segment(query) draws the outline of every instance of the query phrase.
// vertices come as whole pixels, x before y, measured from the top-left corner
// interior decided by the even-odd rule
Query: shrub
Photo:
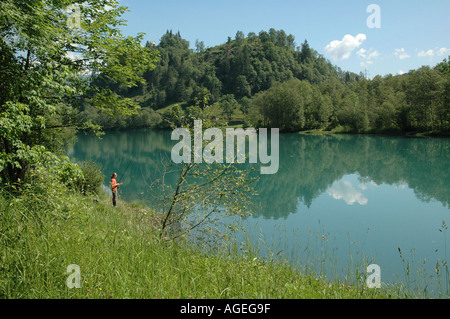
[[[75,187],[84,194],[94,193],[98,193],[103,182],[106,176],[102,172],[101,167],[97,164],[93,162],[89,161],[83,161],[77,164],[81,169],[83,173],[83,178],[82,178],[76,182]]]

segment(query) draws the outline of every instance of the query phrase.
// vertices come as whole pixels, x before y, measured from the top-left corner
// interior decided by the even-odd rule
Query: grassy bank
[[[0,250],[0,298],[103,298],[112,299],[135,298],[198,298],[276,298],[395,298],[399,296],[392,289],[372,290],[363,286],[357,287],[341,283],[330,283],[302,273],[281,261],[264,261],[250,254],[243,254],[231,249],[228,253],[206,254],[185,242],[160,240],[155,226],[155,214],[136,203],[129,204],[121,202],[120,208],[113,208],[108,197],[94,198],[58,190],[45,196],[36,194],[11,197],[3,194],[0,198],[1,224]],[[66,284],[68,276],[67,267],[72,264],[80,265],[82,288],[69,289]]]
[[[348,127],[338,126],[337,128],[330,130],[306,130],[297,133],[300,134],[324,135],[343,134],[359,134],[387,136],[415,137],[427,137],[442,138],[446,138],[450,137],[450,132],[444,131],[406,132],[399,130],[370,130],[359,132],[357,132]]]

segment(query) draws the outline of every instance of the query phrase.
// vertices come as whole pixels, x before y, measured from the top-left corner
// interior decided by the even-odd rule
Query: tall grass
[[[399,255],[402,261],[403,269],[403,278],[399,278],[399,283],[401,283],[401,288],[406,297],[413,295],[420,298],[450,298],[450,286],[449,271],[447,253],[447,234],[448,226],[444,220],[438,231],[443,234],[442,249],[444,250],[440,254],[440,258],[436,256],[436,262],[425,259],[421,260],[418,260],[415,248],[405,252],[399,246],[398,249]],[[440,248],[436,248],[435,253],[439,252]]]
[[[260,258],[259,248],[249,243],[239,246],[232,240],[214,253],[201,249],[187,240],[175,241],[160,239],[155,228],[157,217],[152,211],[136,203],[130,204],[123,203],[119,209],[112,208],[108,197],[102,197],[98,202],[88,197],[50,185],[45,191],[40,193],[33,190],[21,196],[0,195],[1,224],[0,247],[0,298],[58,299],[63,298],[111,298],[115,299],[168,298],[296,298],[396,298],[400,296],[393,290],[372,290],[354,286],[341,282],[329,282],[292,266],[285,258]],[[81,270],[81,288],[69,289],[66,283],[68,277],[67,266],[77,264]]]

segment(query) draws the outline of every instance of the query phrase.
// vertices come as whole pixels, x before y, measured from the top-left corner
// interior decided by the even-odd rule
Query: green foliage
[[[339,111],[337,112],[337,116],[340,124],[344,125],[348,125],[354,132],[362,132],[368,129],[369,121],[365,105],[361,101],[356,93],[350,92],[341,102],[341,106]]]
[[[148,107],[139,108],[136,113],[126,117],[117,117],[112,115],[104,114],[97,108],[91,105],[86,105],[83,110],[78,115],[79,121],[86,123],[95,123],[105,130],[135,128],[159,128],[163,120],[162,115],[159,113]],[[89,131],[93,131],[92,127],[81,128]]]
[[[300,81],[295,79],[275,86],[268,90],[259,94],[255,97],[253,102],[256,108],[258,109],[264,120],[263,125],[269,127],[276,127],[283,131],[296,132],[305,128],[305,110],[311,102],[311,85],[305,81]]]
[[[443,110],[440,110],[441,107],[448,109],[448,106],[443,105],[442,101],[443,95],[443,85],[442,74],[427,67],[423,67],[418,70],[412,71],[408,74],[408,82],[405,99],[410,108],[410,122],[412,126],[421,130],[425,130],[429,129],[434,130],[436,125],[442,124],[444,119],[445,121],[448,113]]]
[[[214,240],[216,235],[222,236],[221,231],[217,232],[218,222],[226,218],[250,216],[251,212],[248,207],[250,198],[253,193],[252,185],[255,179],[249,176],[249,171],[240,169],[234,165],[217,164],[211,165],[201,165],[195,164],[186,164],[176,167],[167,166],[165,171],[176,172],[178,179],[175,185],[165,184],[165,177],[161,178],[151,189],[155,197],[159,199],[158,209],[163,217],[160,225],[161,235],[170,236],[170,228],[179,225],[178,233],[172,234],[171,238],[175,238],[196,232],[195,238],[200,239],[206,235],[210,240]]]
[[[180,105],[177,105],[172,107],[167,111],[166,112],[164,118],[164,125],[173,129],[183,126],[185,117],[185,114]]]
[[[365,132],[408,132],[412,131],[427,132],[440,132],[444,134],[450,130],[449,111],[450,76],[445,71],[445,62],[440,64],[435,68],[423,67],[404,75],[382,77],[378,76],[371,80],[365,79],[345,84],[336,79],[331,78],[318,84],[303,81],[293,80],[278,84],[252,98],[251,106],[247,115],[246,124],[259,126],[264,125],[275,126],[285,131],[298,131],[315,129],[324,130],[332,130],[338,126],[347,128],[346,131],[358,133]]]
[[[85,117],[77,117],[80,105],[88,102],[106,114],[117,117],[135,114],[139,106],[136,101],[122,95],[120,91],[112,88],[122,87],[128,90],[144,84],[143,73],[154,68],[157,52],[141,46],[143,34],[133,37],[124,37],[118,29],[125,23],[118,18],[125,12],[126,8],[119,6],[118,0],[92,1],[75,1],[57,0],[53,1],[35,0],[25,2],[18,0],[5,0],[0,3],[0,67],[1,71],[0,92],[0,173],[3,182],[15,182],[23,178],[35,159],[44,152],[58,152],[70,135],[80,128],[90,128],[99,129],[98,124]],[[69,5],[79,6],[80,28],[75,27],[69,22],[73,15],[68,9]]]
[[[238,107],[239,105],[232,94],[230,94],[222,97],[220,101],[220,105],[223,111],[223,115],[224,114],[227,116],[228,120],[231,120],[231,118],[234,112]]]
[[[77,164],[82,171],[83,177],[77,180],[77,182],[74,186],[77,190],[86,195],[87,194],[96,193],[98,194],[101,190],[101,185],[103,184],[105,177],[100,166],[93,162],[84,161]]]
[[[194,98],[194,105],[197,106],[198,106],[203,110],[208,107],[208,106],[210,103],[211,95],[208,89],[206,88],[202,88],[196,95]]]

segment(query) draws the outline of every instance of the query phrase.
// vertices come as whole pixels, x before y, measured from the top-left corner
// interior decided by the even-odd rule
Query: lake
[[[430,296],[441,290],[446,293],[447,232],[443,221],[450,222],[450,139],[440,139],[350,135],[324,135],[280,134],[279,172],[274,175],[262,175],[255,185],[258,195],[253,200],[254,215],[243,221],[252,239],[272,251],[306,267],[313,267],[331,278],[351,276],[356,270],[365,275],[367,264],[378,264],[381,269],[381,282],[386,283],[402,282],[410,288],[425,289]],[[120,175],[128,168],[121,182],[125,184],[120,191],[119,199],[153,202],[148,190],[148,177],[160,175],[162,159],[170,160],[170,152],[176,141],[171,141],[171,131],[138,130],[119,132],[108,132],[101,140],[91,135],[79,134],[77,143],[69,150],[68,155],[77,160],[91,160],[101,165],[106,176],[104,185],[109,185],[109,177],[114,171]],[[439,275],[435,272],[438,260]]]

